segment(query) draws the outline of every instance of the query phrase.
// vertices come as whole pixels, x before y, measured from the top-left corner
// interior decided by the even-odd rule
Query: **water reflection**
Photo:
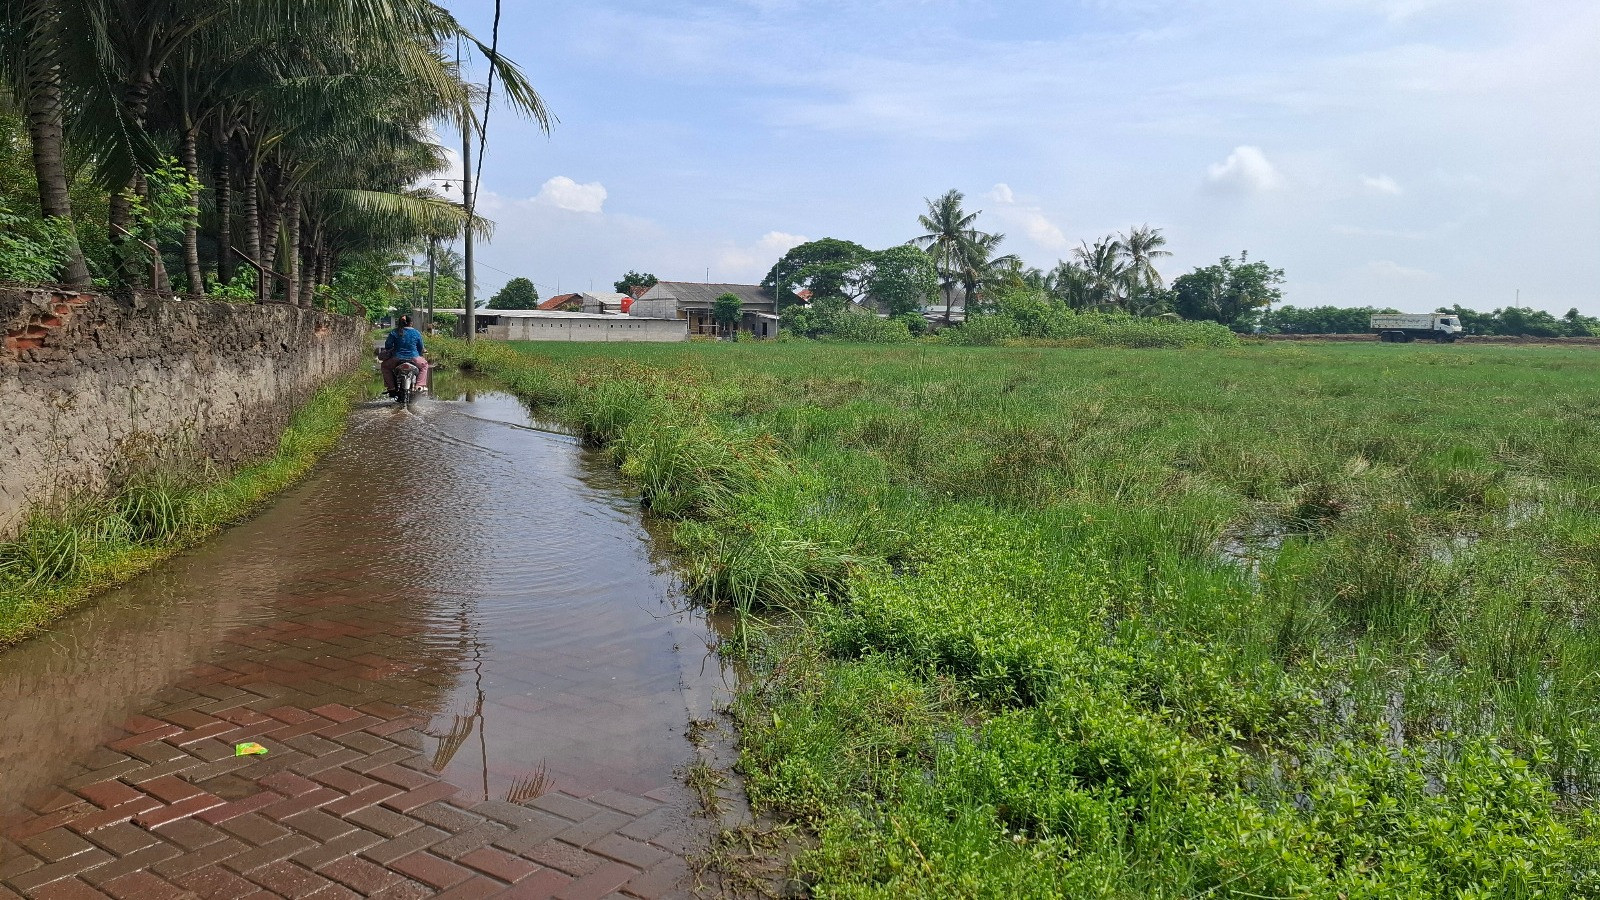
[[[541,428],[514,398],[474,383],[439,377],[433,395],[405,409],[377,399],[358,409],[343,445],[262,515],[110,594],[46,636],[0,656],[0,771],[6,772],[0,803],[13,804],[42,786],[66,781],[128,715],[200,706],[225,690],[241,690],[299,708],[384,701],[430,715],[428,752],[449,781],[488,798],[527,789],[530,781],[583,794],[609,787],[640,793],[668,784],[690,750],[682,735],[686,720],[707,717],[723,684],[723,672],[706,654],[714,635],[702,616],[686,611],[641,519],[635,495],[613,471],[569,436]]]

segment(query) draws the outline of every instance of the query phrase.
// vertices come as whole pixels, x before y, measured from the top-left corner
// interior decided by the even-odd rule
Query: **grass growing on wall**
[[[351,375],[325,386],[294,414],[273,456],[225,476],[178,478],[152,475],[135,479],[111,498],[77,501],[59,513],[34,515],[16,540],[0,543],[0,647],[13,644],[36,632],[96,592],[130,578],[248,514],[258,503],[300,478],[341,437],[350,408],[369,378]]]
[[[1173,350],[1073,350],[729,344],[441,346],[567,422],[639,481],[651,510],[670,519],[688,585],[702,600],[743,612],[738,642],[751,674],[736,702],[748,789],[758,807],[817,836],[793,873],[827,897],[1600,897],[1600,615],[1600,353],[1491,347],[1275,346]],[[770,610],[798,611],[797,626],[761,627]]]

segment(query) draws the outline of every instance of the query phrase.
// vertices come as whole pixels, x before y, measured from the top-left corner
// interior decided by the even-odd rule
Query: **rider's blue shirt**
[[[413,359],[424,355],[424,348],[422,336],[415,328],[408,327],[400,330],[391,331],[386,340],[385,348],[390,359]]]

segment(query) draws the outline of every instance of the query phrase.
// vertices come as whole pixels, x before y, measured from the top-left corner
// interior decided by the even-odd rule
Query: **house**
[[[764,292],[759,285],[670,282],[663,281],[652,287],[633,302],[629,313],[633,318],[673,319],[686,320],[690,335],[715,335],[722,332],[711,316],[716,299],[725,294],[733,294],[741,300],[741,316],[734,330],[760,338],[775,337],[778,333],[778,318],[775,298]]]
[[[544,311],[569,311],[576,312],[582,310],[582,295],[575,293],[557,294],[539,303],[537,309]]]
[[[585,292],[578,295],[582,312],[595,314],[619,315],[628,313],[630,308],[634,302],[634,298],[626,294],[616,293],[597,293]]]
[[[688,323],[678,319],[643,319],[623,314],[612,314],[539,310],[497,310],[479,309],[474,317],[477,333],[483,338],[495,340],[534,341],[649,342],[680,342],[688,339]],[[458,334],[464,333],[464,310],[438,310],[456,315]]]

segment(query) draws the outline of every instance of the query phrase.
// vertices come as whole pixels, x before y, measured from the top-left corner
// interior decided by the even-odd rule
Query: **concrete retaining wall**
[[[545,317],[509,318],[504,325],[489,326],[486,336],[492,339],[530,341],[679,342],[688,340],[688,324],[685,320],[636,318],[632,316],[574,317],[568,318]]]
[[[14,535],[30,509],[63,501],[76,494],[102,492],[132,472],[161,467],[231,466],[272,453],[294,409],[324,383],[360,364],[366,352],[367,325],[363,320],[286,306],[145,299],[124,303],[105,296],[46,290],[0,288],[0,539]]]

